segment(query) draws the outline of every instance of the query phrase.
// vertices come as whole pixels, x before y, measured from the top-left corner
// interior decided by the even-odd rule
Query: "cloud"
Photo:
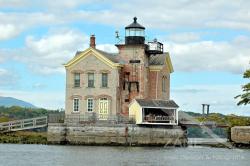
[[[250,38],[243,36],[240,36],[231,41],[200,41],[185,43],[181,43],[169,42],[164,45],[168,47],[164,49],[170,52],[173,64],[176,71],[183,71],[187,72],[200,71],[222,71],[234,73],[241,74],[248,68],[250,67]]]
[[[188,85],[180,87],[176,87],[171,89],[171,98],[175,100],[180,106],[180,110],[189,111],[200,112],[201,114],[201,108],[202,110],[201,104],[210,104],[211,106],[211,112],[216,112],[226,114],[232,114],[230,113],[241,115],[245,115],[250,116],[250,106],[237,106],[237,100],[234,99],[235,96],[241,93],[241,85],[213,85],[213,86],[203,84],[205,85]]]
[[[47,25],[46,26],[52,25],[56,25],[66,23],[65,21],[67,21],[66,19],[52,13],[38,12],[0,12],[0,29],[1,30],[0,40],[5,40],[19,35],[24,31],[35,27]]]
[[[52,32],[40,38],[36,38],[32,36],[28,36],[26,39],[25,47],[19,50],[15,51],[11,53],[16,61],[18,61],[27,64],[31,71],[36,73],[45,75],[49,74],[60,73],[64,73],[64,69],[63,64],[70,60],[74,56],[76,51],[86,49],[88,46],[88,37],[80,32],[72,30],[58,30],[58,32]],[[20,54],[16,54],[17,51]]]
[[[27,0],[7,0],[9,1],[4,0],[0,0],[0,7],[5,8],[19,8],[24,9],[34,7],[41,6],[47,9],[53,8],[54,9],[71,8],[75,8],[81,5],[91,2],[90,0],[69,0],[71,1],[65,0],[53,0],[55,1],[47,0],[37,0],[33,1]],[[92,0],[92,2],[95,2],[95,0]]]
[[[28,1],[29,0],[7,0],[9,1],[4,0],[0,0],[0,7],[11,8],[17,8],[24,7],[24,6],[29,4]]]
[[[32,86],[33,89],[45,89],[43,88],[47,87],[47,85],[43,83],[34,83]]]
[[[200,34],[192,32],[185,32],[181,33],[177,33],[171,34],[168,36],[168,40],[172,41],[173,42],[179,43],[192,42],[197,41],[201,39],[200,36]]]
[[[10,71],[6,69],[0,68],[0,86],[4,87],[2,86],[10,87],[17,83],[19,79],[17,75],[12,71]]]
[[[0,50],[0,54],[2,58],[3,57],[1,61],[5,61],[8,54],[9,60],[14,60],[26,64],[29,68],[31,72],[42,75],[48,75],[53,74],[64,73],[65,69],[64,70],[63,64],[67,63],[71,59],[72,59],[77,51],[82,51],[89,47],[89,36],[86,35],[78,31],[70,29],[57,29],[57,31],[52,30],[47,34],[39,38],[32,36],[27,36],[25,42],[25,47],[13,50],[11,49]],[[95,46],[99,49],[103,50],[107,52],[116,53],[118,52],[117,48],[112,44],[102,44]]]
[[[63,9],[61,8],[66,9],[74,9],[82,5],[85,5],[90,3],[90,2],[92,3],[101,2],[103,1],[93,0],[69,0],[71,1],[66,0],[62,1],[63,0],[53,0],[55,1],[47,0],[40,0],[41,3],[44,7],[49,9],[50,10],[54,10]]]
[[[74,22],[88,22],[99,24],[104,24],[119,27],[129,24],[132,20],[132,17],[137,16],[140,22],[147,28],[151,28],[164,30],[180,28],[193,28],[197,29],[212,28],[216,28],[250,30],[250,16],[248,7],[250,6],[250,2],[246,0],[228,2],[227,0],[199,2],[201,1],[181,1],[163,0],[147,1],[147,3],[141,0],[130,0],[121,2],[112,0],[105,1],[99,0],[89,1],[91,0],[74,0],[70,1],[66,0],[56,0],[52,1],[46,0],[31,1],[25,0],[13,0],[9,1],[0,1],[0,8],[14,8],[15,10],[7,12],[0,12],[0,16],[1,24],[14,26],[19,34],[23,31],[39,26],[47,26],[51,25],[55,26],[60,25],[65,25]]]
[[[207,41],[181,42],[165,42],[165,51],[169,51],[175,71],[192,72],[211,71],[228,72],[238,74],[242,74],[246,69],[250,67],[250,38],[245,36],[239,36],[230,41]],[[62,64],[64,64],[72,58],[77,50],[80,51],[89,47],[89,37],[86,35],[78,31],[69,29],[64,29],[57,32],[52,31],[46,35],[39,38],[32,36],[27,36],[24,48],[13,50],[0,50],[0,61],[5,61],[7,54],[10,60],[12,58],[15,60],[27,64],[31,71],[36,73],[45,75],[57,73],[64,73],[64,68]],[[96,48],[109,52],[118,53],[117,48],[112,44],[99,44]]]
[[[210,28],[243,29],[250,30],[250,25],[249,21],[250,17],[248,7],[250,4],[250,2],[245,0],[241,1],[227,3],[229,2],[225,0],[219,1],[209,1],[205,2],[195,1],[179,1],[163,0],[147,1],[147,3],[141,0],[130,0],[126,1],[120,2],[116,1],[108,1],[108,3],[111,7],[110,8],[97,11],[83,10],[76,12],[71,13],[76,16],[77,15],[76,19],[87,20],[96,23],[102,23],[110,25],[111,24],[117,26],[123,26],[129,23],[128,20],[135,16],[139,17],[139,22],[149,28],[153,28],[167,30],[165,29],[186,28]]]
[[[18,28],[11,24],[8,24],[4,25],[0,24],[0,33],[1,31],[0,36],[0,40],[6,40],[17,36],[20,32],[20,30]]]
[[[7,57],[6,51],[7,52],[9,52],[8,48],[7,50],[5,49],[0,49],[0,63],[2,63],[6,61]]]
[[[113,53],[118,53],[118,51],[117,47],[113,44],[99,44],[101,45],[97,45],[96,48],[102,50],[106,52]]]

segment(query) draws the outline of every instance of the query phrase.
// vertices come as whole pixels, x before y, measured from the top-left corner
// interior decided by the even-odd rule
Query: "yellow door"
[[[109,109],[108,99],[106,98],[101,98],[99,101],[99,120],[107,120],[108,119]]]

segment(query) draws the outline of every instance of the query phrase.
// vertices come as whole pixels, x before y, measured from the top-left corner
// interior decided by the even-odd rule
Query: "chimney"
[[[90,47],[95,48],[96,44],[95,43],[95,35],[91,35],[90,40]]]

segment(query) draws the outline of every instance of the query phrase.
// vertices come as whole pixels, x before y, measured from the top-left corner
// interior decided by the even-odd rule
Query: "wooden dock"
[[[45,127],[48,125],[47,120],[47,116],[41,116],[43,117],[38,117],[34,118],[26,119],[12,121],[1,123],[0,124],[0,133],[14,131],[18,131],[32,129],[40,128]]]

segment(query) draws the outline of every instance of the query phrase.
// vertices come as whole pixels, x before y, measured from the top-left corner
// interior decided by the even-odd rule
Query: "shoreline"
[[[170,147],[171,148],[190,147],[200,146],[204,147],[219,148],[226,148],[230,149],[229,147],[224,144],[225,143],[231,145],[233,149],[234,148],[246,149],[250,149],[250,145],[244,144],[236,144],[232,142],[221,142],[215,143],[217,142],[210,143],[205,140],[206,139],[205,137],[203,142],[190,142],[185,146],[177,146],[171,145],[173,146],[146,145],[148,146],[142,145],[126,145],[106,144],[85,144],[87,145],[81,144],[74,144],[66,142],[61,144],[57,144],[49,143],[47,139],[47,132],[24,131],[17,131],[19,132],[1,133],[0,136],[0,144],[27,144],[48,145],[57,145],[82,146],[106,146],[115,147],[113,146],[122,147],[162,147],[166,148]],[[202,139],[204,138],[200,138],[198,139]],[[195,138],[190,138],[193,139]],[[207,139],[210,140],[212,139]]]
[[[1,133],[0,134],[0,143],[4,143],[19,144],[47,144],[47,132],[43,132],[25,131],[16,131],[18,132]]]

